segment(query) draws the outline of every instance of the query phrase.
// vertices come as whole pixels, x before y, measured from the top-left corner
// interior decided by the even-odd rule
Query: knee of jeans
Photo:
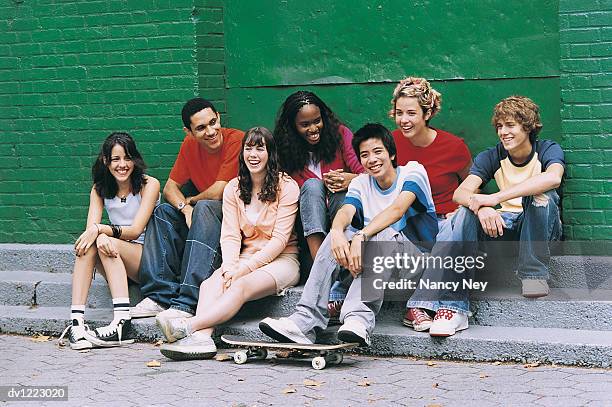
[[[212,200],[201,200],[196,203],[194,209],[193,214],[197,216],[201,216],[205,213],[216,213],[216,208],[221,206],[220,201]]]
[[[310,195],[314,194],[324,196],[325,194],[325,186],[322,180],[314,178],[306,180],[300,189],[300,199],[305,195]]]
[[[177,217],[178,210],[168,203],[162,203],[158,205],[154,210],[152,219],[157,218],[167,220],[173,219]]]
[[[553,205],[558,206],[558,196],[556,191],[552,190],[541,194],[525,197],[523,198],[522,203],[524,208],[531,206],[536,207],[540,207],[544,208]]]

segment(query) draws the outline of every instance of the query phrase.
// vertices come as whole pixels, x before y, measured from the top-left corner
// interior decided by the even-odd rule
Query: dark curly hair
[[[341,138],[339,130],[341,122],[326,104],[317,96],[313,93],[308,91],[298,91],[287,97],[278,112],[274,132],[274,137],[278,145],[279,155],[281,166],[287,173],[292,174],[305,168],[310,160],[309,152],[313,153],[313,160],[329,163],[333,161],[341,144]],[[300,109],[307,104],[313,104],[320,109],[323,125],[319,143],[313,146],[308,143],[298,132],[295,125],[295,119]]]
[[[266,165],[266,174],[262,188],[258,195],[258,199],[263,202],[273,202],[276,200],[279,187],[279,177],[280,167],[276,143],[272,134],[266,127],[254,127],[246,131],[242,143],[242,148],[239,157],[239,165],[238,182],[240,194],[240,199],[247,205],[251,203],[253,183],[250,172],[245,164],[244,151],[245,146],[257,146],[266,148],[268,155],[268,161]]]
[[[132,137],[128,133],[120,132],[113,132],[106,138],[96,159],[92,167],[92,176],[95,190],[101,198],[111,199],[115,197],[118,191],[118,186],[116,180],[110,172],[108,166],[111,161],[111,156],[112,150],[115,145],[119,145],[124,148],[126,156],[131,159],[134,165],[133,171],[130,177],[131,190],[132,194],[138,194],[146,182],[145,170],[147,167],[141,155],[137,149],[136,144]]]

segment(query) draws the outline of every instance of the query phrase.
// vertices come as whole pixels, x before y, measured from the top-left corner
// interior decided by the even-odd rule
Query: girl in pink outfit
[[[223,203],[223,220],[221,234],[222,266],[209,278],[201,284],[198,306],[195,317],[171,319],[159,325],[168,342],[161,347],[161,353],[172,359],[181,360],[210,358],[216,353],[216,347],[211,337],[215,326],[232,318],[240,309],[244,303],[278,293],[288,287],[295,285],[299,279],[299,269],[297,239],[293,230],[298,207],[299,189],[297,182],[281,171],[275,141],[270,131],[262,127],[254,127],[245,133],[239,160],[239,176],[230,181],[224,190]]]

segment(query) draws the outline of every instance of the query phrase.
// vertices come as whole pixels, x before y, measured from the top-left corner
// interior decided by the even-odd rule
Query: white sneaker
[[[429,331],[430,336],[445,337],[453,335],[460,330],[464,330],[468,328],[468,316],[449,309],[440,308],[436,313]]]
[[[159,313],[165,310],[165,308],[153,300],[147,297],[141,301],[134,307],[131,308],[130,313],[131,318],[142,318],[155,316]]]
[[[337,335],[339,340],[346,343],[358,343],[362,346],[368,346],[371,344],[371,340],[366,328],[365,325],[355,318],[345,320],[343,325],[339,329]]]
[[[280,342],[287,343],[314,344],[314,342],[304,335],[293,321],[284,317],[275,319],[267,317],[259,323],[259,327],[262,332],[268,336]]]
[[[85,333],[89,330],[88,325],[80,324],[74,320],[63,332],[58,340],[61,346],[66,345],[63,339],[68,333],[69,344],[72,350],[76,350],[91,349],[94,345],[85,338]]]
[[[168,343],[171,343],[186,337],[192,333],[190,318],[174,318],[164,320],[165,324],[162,326],[156,318],[156,322],[158,322],[158,326],[162,331]]]
[[[216,346],[211,337],[203,333],[197,331],[192,334],[185,337],[171,344],[165,343],[160,348],[160,352],[167,357],[174,360],[182,360],[205,359],[211,358],[216,354],[217,350]]]
[[[162,332],[169,342],[173,342],[181,338],[175,338],[173,334],[170,325],[170,321],[174,319],[181,318],[189,318],[193,316],[193,315],[187,312],[183,311],[174,308],[170,308],[157,314],[156,319],[156,323]]]

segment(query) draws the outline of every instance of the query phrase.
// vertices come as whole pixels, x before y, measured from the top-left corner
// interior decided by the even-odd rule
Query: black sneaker
[[[340,323],[340,319],[341,309],[344,302],[344,300],[338,300],[334,301],[329,301],[327,307],[329,316],[329,320],[328,325],[339,325]]]
[[[123,344],[129,344],[134,343],[134,339],[129,338],[131,324],[131,320],[120,320],[118,323],[113,321],[110,325],[98,328],[92,331],[87,331],[85,334],[85,338],[94,345],[100,347],[113,347],[120,346]]]
[[[65,345],[64,341],[64,337],[67,335],[71,349],[76,350],[90,349],[93,348],[92,343],[85,338],[86,331],[89,331],[89,327],[84,324],[80,325],[75,318],[71,325],[67,326],[63,332],[58,340],[61,346]]]

